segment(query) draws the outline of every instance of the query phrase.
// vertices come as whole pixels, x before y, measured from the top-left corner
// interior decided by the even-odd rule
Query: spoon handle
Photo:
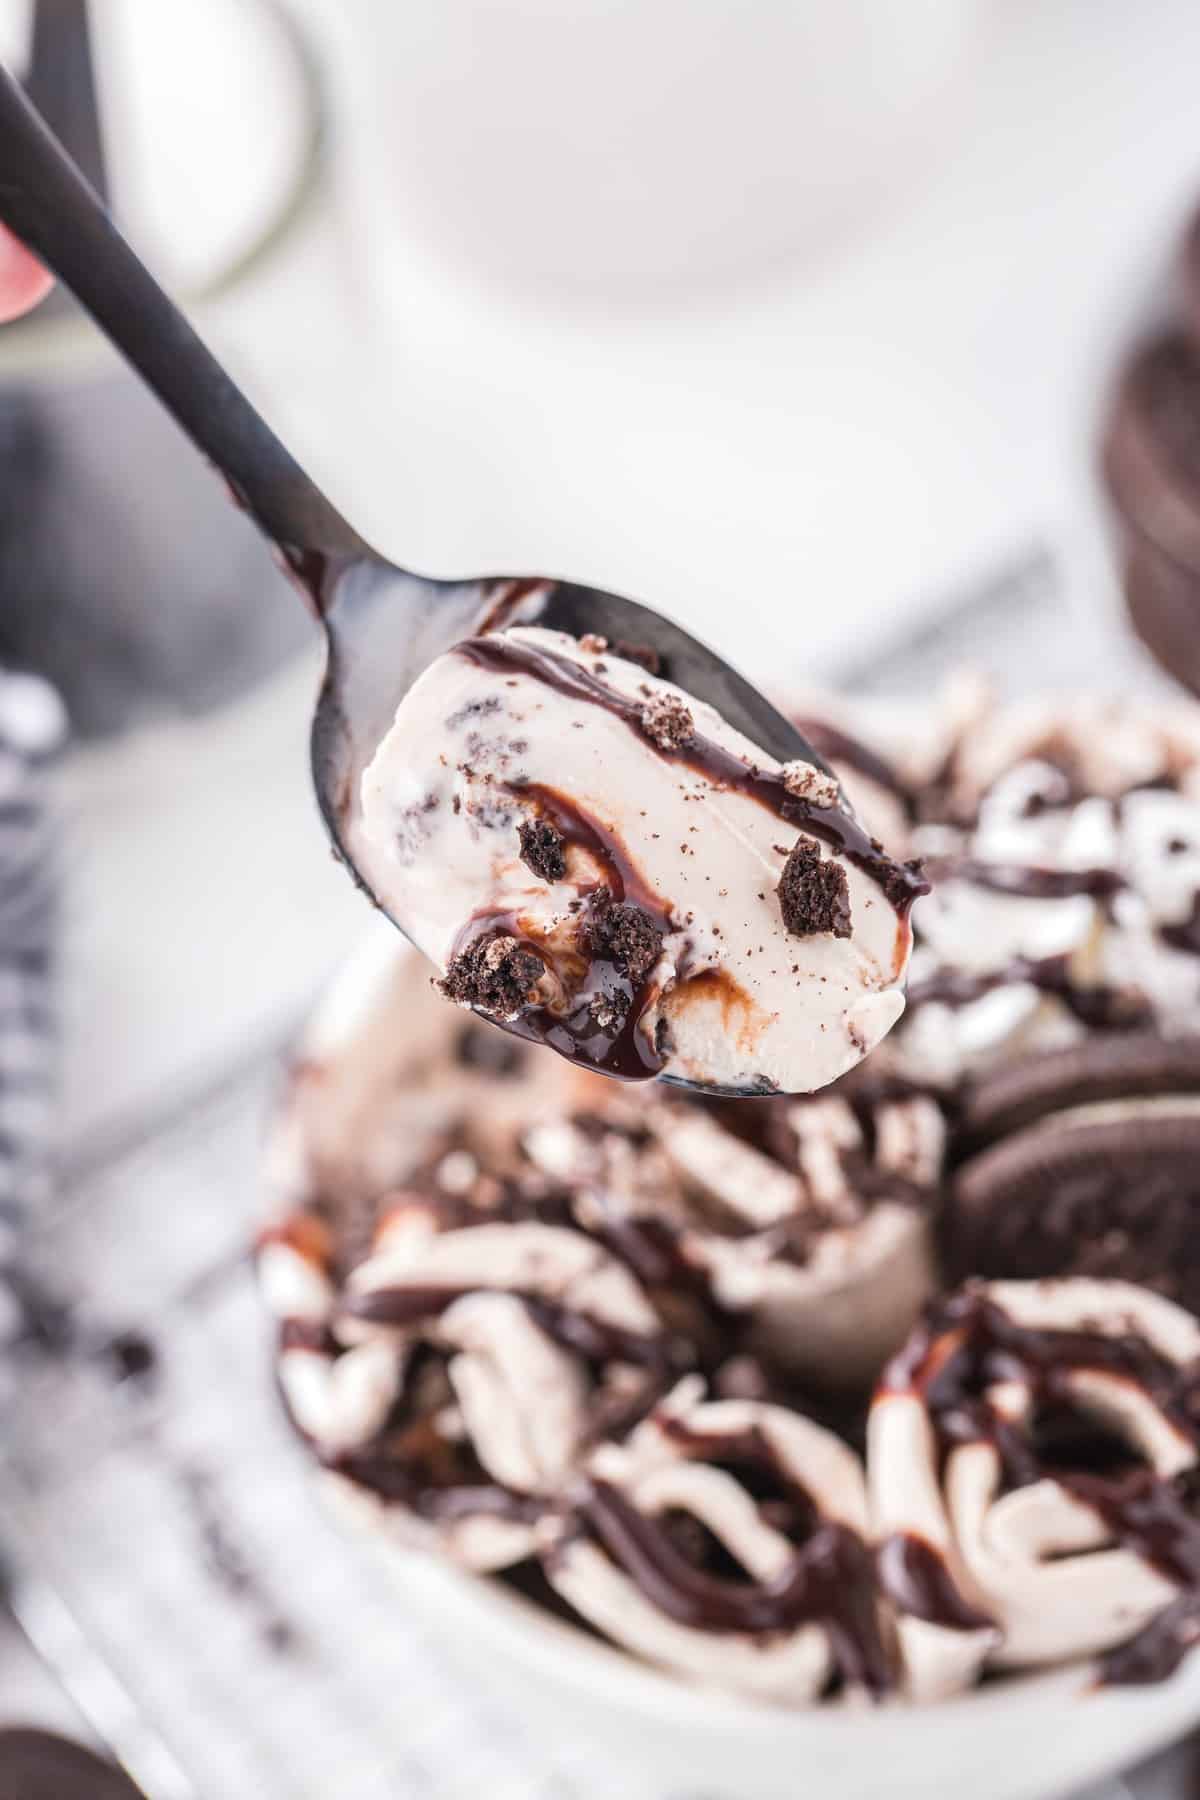
[[[230,485],[235,497],[290,563],[299,568],[310,552],[350,559],[370,553],[366,544],[298,465],[121,236],[104,207],[11,75],[0,67],[0,221],[7,225],[65,284]]]

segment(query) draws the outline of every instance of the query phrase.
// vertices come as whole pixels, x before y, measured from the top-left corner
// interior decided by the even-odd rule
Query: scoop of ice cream
[[[811,765],[777,763],[700,702],[602,644],[530,627],[463,643],[434,662],[410,691],[363,778],[360,862],[396,922],[441,970],[443,993],[511,1030],[605,1073],[636,1079],[660,1073],[733,1091],[802,1093],[824,1086],[871,1051],[900,1015],[910,939],[907,910],[924,885],[910,867],[893,862],[843,804],[835,782]]]
[[[1027,1667],[1110,1651],[1108,1674],[1136,1678],[1153,1662],[1161,1675],[1178,1660],[1200,1623],[1200,1525],[1189,1493],[1178,1485],[1200,1458],[1196,1381],[1200,1325],[1181,1309],[1128,1283],[1081,1280],[988,1283],[945,1300],[885,1370],[869,1416],[868,1482],[883,1588],[896,1613],[907,1687],[916,1699],[936,1699],[970,1685],[984,1667]]]
[[[590,1460],[588,1478],[563,1541],[547,1559],[547,1575],[558,1593],[588,1623],[637,1655],[695,1681],[763,1700],[795,1704],[814,1700],[837,1678],[840,1687],[880,1695],[892,1684],[866,1533],[866,1498],[861,1461],[839,1438],[785,1407],[750,1401],[705,1402],[687,1380],[621,1445],[604,1445]]]
[[[279,1380],[292,1417],[328,1469],[380,1511],[392,1535],[439,1548],[471,1567],[494,1567],[529,1554],[541,1508],[561,1490],[593,1432],[637,1419],[686,1362],[628,1268],[580,1230],[519,1217],[520,1202],[476,1193],[474,1210],[487,1222],[467,1224],[472,1202],[436,1187],[428,1192],[394,1193],[378,1224],[374,1251],[335,1286],[315,1235],[294,1223],[267,1235],[259,1250],[265,1290],[281,1317]],[[311,1268],[312,1287],[282,1282],[282,1251]]]
[[[665,1096],[638,1116],[644,1140],[632,1150],[617,1118],[594,1114],[582,1124],[558,1123],[531,1133],[526,1147],[547,1173],[572,1182],[582,1195],[599,1186],[628,1230],[670,1231],[676,1279],[700,1276],[718,1306],[753,1323],[752,1340],[778,1362],[831,1388],[869,1381],[883,1359],[900,1343],[935,1287],[932,1223],[942,1173],[945,1126],[936,1104],[920,1094],[862,1092],[856,1098],[759,1101],[746,1117],[740,1102],[717,1106]]]
[[[907,819],[907,834],[892,841],[925,857],[934,892],[917,906],[906,1018],[882,1051],[886,1063],[915,1080],[950,1091],[966,1077],[1083,1039],[1087,1034],[1152,1026],[1166,1033],[1194,1029],[1200,1006],[1200,814],[1196,723],[1188,709],[1056,698],[1002,706],[977,695],[968,707],[958,691],[937,708],[924,732],[936,754],[921,753],[922,733],[885,709],[861,712],[862,743],[843,721],[832,736],[813,726],[813,741],[831,755],[852,798],[860,781]]]

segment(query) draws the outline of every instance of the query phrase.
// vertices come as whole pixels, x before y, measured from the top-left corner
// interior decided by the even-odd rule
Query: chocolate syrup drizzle
[[[1002,894],[1048,900],[1064,899],[1083,895],[1099,899],[1109,899],[1127,885],[1123,876],[1114,869],[1103,867],[1074,869],[990,862],[967,857],[933,860],[930,866],[935,878],[961,880]]]
[[[1139,1335],[1082,1330],[1042,1330],[1019,1325],[978,1290],[969,1289],[935,1305],[926,1321],[884,1371],[880,1393],[917,1393],[924,1401],[943,1457],[956,1445],[984,1442],[993,1445],[1009,1489],[1048,1477],[1097,1513],[1118,1543],[1132,1550],[1181,1588],[1180,1596],[1128,1642],[1102,1659],[1102,1675],[1113,1683],[1164,1679],[1200,1633],[1200,1521],[1193,1497],[1181,1492],[1180,1485],[1139,1464],[1101,1473],[1087,1467],[1086,1440],[1060,1462],[1032,1433],[998,1414],[985,1396],[990,1384],[1017,1380],[1029,1387],[1036,1413],[1057,1409],[1079,1413],[1070,1378],[1080,1370],[1101,1370],[1142,1389],[1172,1424],[1195,1443],[1200,1441],[1200,1367],[1174,1365]],[[950,1629],[972,1629],[985,1620],[962,1602],[938,1552],[929,1545],[917,1553],[892,1541],[881,1550],[878,1573],[884,1590],[901,1609]]]
[[[496,1021],[518,1037],[547,1045],[572,1061],[590,1064],[619,1079],[640,1080],[658,1075],[665,1063],[665,1057],[641,1025],[658,992],[652,970],[636,984],[608,958],[592,956],[581,970],[583,981],[574,993],[570,1012],[563,1017],[545,1007],[531,1007],[512,1020]],[[619,836],[588,815],[562,792],[541,783],[510,783],[509,791],[534,804],[567,846],[583,849],[603,873],[603,882],[615,903],[636,905],[664,936],[674,927],[669,905],[648,886]],[[603,1025],[596,1016],[595,1001],[606,998],[617,1000],[620,1023]],[[472,920],[455,953],[479,934],[479,920]],[[568,991],[576,986],[568,971],[562,971]]]
[[[1060,1000],[1078,1020],[1092,1030],[1127,1030],[1146,1025],[1153,1017],[1149,1003],[1134,990],[1124,990],[1105,985],[1079,986],[1072,979],[1068,957],[1056,956],[1038,959],[1016,958],[1001,968],[980,973],[944,968],[909,987],[906,1005],[910,1014],[927,1004],[939,1004],[954,1008],[966,1006],[996,990],[1025,983]]]
[[[879,844],[842,806],[821,807],[789,793],[781,776],[741,761],[738,757],[697,732],[679,748],[654,747],[657,755],[695,770],[718,789],[739,793],[757,802],[776,817],[825,841],[879,885],[900,919],[907,919],[913,902],[930,888],[918,869],[890,858]],[[543,683],[576,702],[600,707],[621,719],[642,736],[638,702],[626,698],[578,664],[551,651],[502,637],[479,637],[457,645],[456,654],[497,675],[518,673]]]
[[[779,1499],[763,1508],[783,1513],[792,1533],[805,1532],[790,1563],[771,1581],[738,1580],[697,1567],[677,1546],[663,1522],[639,1512],[616,1486],[596,1481],[581,1509],[582,1523],[648,1599],[673,1620],[693,1630],[761,1634],[794,1630],[809,1622],[824,1626],[841,1680],[880,1697],[893,1683],[876,1609],[877,1589],[870,1550],[856,1533],[841,1523],[816,1519],[811,1497],[781,1464],[765,1434],[756,1428],[722,1433],[692,1430],[683,1420],[664,1419],[663,1431],[689,1454],[710,1463],[734,1464],[765,1480]]]
[[[913,815],[912,797],[892,765],[881,755],[864,742],[825,720],[808,716],[800,716],[793,719],[796,728],[818,753],[827,760],[853,770],[900,800],[909,816]]]
[[[656,1368],[669,1360],[669,1349],[664,1333],[642,1334],[578,1309],[566,1307],[543,1296],[510,1289],[499,1290],[521,1300],[536,1323],[557,1342],[596,1363],[621,1362]],[[439,1317],[457,1300],[480,1290],[479,1286],[417,1284],[376,1289],[366,1294],[347,1294],[343,1302],[346,1313],[365,1322],[398,1327],[416,1326]]]

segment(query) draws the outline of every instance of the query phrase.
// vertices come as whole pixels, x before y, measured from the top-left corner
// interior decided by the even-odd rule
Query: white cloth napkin
[[[12,1267],[21,1223],[48,1188],[55,1038],[52,973],[57,895],[55,832],[49,797],[49,765],[65,737],[66,716],[55,692],[39,678],[0,671],[0,1344],[20,1328],[19,1312],[3,1271]]]

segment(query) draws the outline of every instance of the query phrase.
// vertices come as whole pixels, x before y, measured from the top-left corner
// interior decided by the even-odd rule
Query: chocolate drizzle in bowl
[[[1133,1447],[1113,1439],[1080,1398],[1075,1378],[1100,1372],[1144,1393],[1181,1440],[1200,1452],[1200,1365],[1174,1363],[1135,1330],[1041,1329],[1017,1322],[976,1287],[934,1304],[926,1321],[883,1372],[879,1396],[915,1394],[924,1404],[943,1462],[957,1446],[989,1443],[1000,1462],[1005,1492],[1048,1479],[1096,1514],[1114,1543],[1132,1551],[1181,1590],[1176,1600],[1102,1660],[1103,1677],[1113,1682],[1158,1679],[1170,1672],[1200,1632],[1200,1514],[1197,1510],[1193,1467],[1182,1476],[1167,1476],[1142,1462]],[[900,1610],[953,1631],[979,1629],[989,1620],[961,1594],[943,1556],[929,1543],[901,1542],[899,1534],[880,1546],[879,1571],[882,1589]],[[997,1409],[988,1392],[1015,1383],[1031,1396],[1030,1418],[1017,1421]]]
[[[598,1482],[581,1509],[582,1520],[633,1581],[670,1619],[695,1629],[760,1635],[791,1630],[806,1623],[821,1623],[828,1629],[842,1679],[880,1698],[891,1687],[891,1675],[874,1609],[875,1587],[870,1553],[860,1536],[834,1521],[818,1524],[782,1576],[771,1582],[738,1581],[706,1574],[682,1555],[663,1526],[643,1515],[615,1487]]]
[[[618,1487],[605,1480],[594,1480],[580,1508],[580,1522],[654,1606],[672,1621],[696,1631],[764,1636],[794,1631],[807,1624],[821,1624],[827,1632],[838,1680],[879,1698],[892,1688],[893,1676],[877,1613],[878,1592],[871,1552],[860,1534],[840,1521],[822,1517],[813,1499],[777,1453],[767,1432],[755,1425],[729,1429],[696,1429],[684,1418],[666,1415],[657,1421],[664,1437],[689,1459],[732,1474],[755,1501],[762,1518],[793,1541],[794,1555],[772,1580],[755,1580],[693,1520],[690,1529],[675,1534],[666,1519],[646,1515]]]

